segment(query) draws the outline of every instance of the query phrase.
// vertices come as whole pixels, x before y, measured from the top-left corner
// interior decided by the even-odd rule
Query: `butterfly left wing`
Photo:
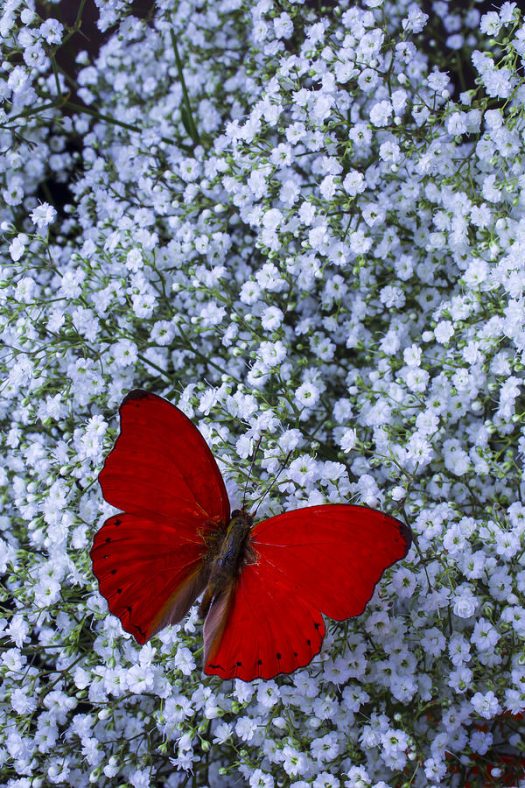
[[[250,542],[253,558],[232,582],[225,593],[211,605],[205,624],[205,672],[227,678],[235,677],[250,680],[258,677],[269,678],[281,672],[290,672],[307,664],[320,649],[325,631],[321,612],[336,620],[343,620],[362,613],[384,571],[407,554],[411,541],[411,530],[398,520],[368,508],[348,505],[322,505],[292,511],[261,522],[252,529]]]
[[[113,449],[107,457],[99,478],[105,500],[124,512],[109,518],[95,536],[91,556],[94,573],[111,612],[120,618],[123,627],[142,644],[165,625],[177,623],[204,589],[209,573],[205,560],[209,539],[228,524],[230,516],[229,502],[223,479],[211,452],[199,431],[181,411],[164,399],[146,391],[136,390],[126,396],[120,408],[120,433]]]
[[[203,524],[226,526],[230,518],[229,502],[223,479],[216,462],[202,435],[196,427],[179,409],[163,398],[143,390],[133,390],[124,399],[119,409],[121,430],[113,449],[108,455],[99,476],[99,480],[105,500],[117,508],[129,512],[153,514],[176,520],[189,515],[201,518]]]

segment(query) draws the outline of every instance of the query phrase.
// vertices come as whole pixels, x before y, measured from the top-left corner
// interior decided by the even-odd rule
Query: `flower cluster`
[[[435,24],[418,1],[342,0],[332,7],[302,0],[156,0],[148,20],[136,18],[123,0],[96,0],[106,41],[95,59],[79,51],[74,77],[57,67],[56,52],[72,33],[56,19],[56,4],[5,0],[0,19],[4,71],[0,77],[1,206],[0,337],[2,444],[0,538],[0,683],[0,772],[3,784],[22,788],[37,784],[154,786],[247,784],[253,788],[463,785],[481,773],[488,784],[517,784],[523,768],[525,693],[525,517],[523,464],[525,453],[525,26],[515,2],[505,2],[497,11],[450,13],[446,2],[433,3],[447,34],[444,48],[435,44]],[[202,676],[202,637],[196,609],[179,625],[167,628],[141,649],[121,628],[98,591],[88,555],[94,533],[111,511],[95,480],[118,429],[115,412],[124,394],[140,385],[175,402],[199,425],[225,476],[233,507],[246,495],[261,516],[329,501],[374,506],[411,524],[415,543],[406,560],[388,571],[362,617],[342,623],[329,622],[322,652],[307,668],[271,681],[225,682]],[[472,84],[459,84],[446,65],[451,54],[473,72]],[[49,181],[67,183],[66,204],[53,203]]]

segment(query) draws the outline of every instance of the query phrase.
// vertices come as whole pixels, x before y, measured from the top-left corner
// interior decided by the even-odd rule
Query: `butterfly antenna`
[[[245,485],[242,502],[242,510],[245,510],[246,496],[249,482],[251,478],[253,469],[255,464],[256,457],[262,440],[262,434],[258,439],[255,446],[252,459],[249,470],[247,479]]]
[[[252,515],[255,519],[257,512],[265,497],[271,490],[275,485],[279,477],[283,471],[286,467],[289,460],[294,450],[290,450],[287,455],[284,461],[283,461],[279,470],[266,490],[265,490],[260,498],[256,508]]]

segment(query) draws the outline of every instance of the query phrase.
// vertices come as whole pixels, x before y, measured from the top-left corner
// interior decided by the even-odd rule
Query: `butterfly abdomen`
[[[210,563],[210,571],[209,578],[205,593],[199,609],[200,615],[204,618],[212,600],[218,597],[238,575],[243,565],[249,560],[254,560],[253,551],[250,547],[249,541],[249,535],[253,522],[253,518],[243,510],[234,512],[223,538],[209,557]]]

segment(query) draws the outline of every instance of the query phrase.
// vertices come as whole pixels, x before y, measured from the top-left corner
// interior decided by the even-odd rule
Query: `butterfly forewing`
[[[204,439],[193,423],[177,408],[162,398],[141,390],[136,390],[127,395],[119,409],[121,430],[115,445],[106,460],[99,478],[105,500],[117,508],[130,512],[151,512],[169,517],[175,517],[191,513],[210,523],[227,524],[230,512],[228,497],[220,471]]]
[[[294,587],[295,592],[331,618],[338,620],[360,615],[373,594],[376,585],[387,568],[405,556],[411,546],[411,531],[405,524],[378,511],[361,506],[332,504],[309,507],[288,512],[258,523],[253,530],[251,543],[261,560],[271,565],[276,576],[281,576]]]
[[[104,497],[109,503],[123,510],[123,514],[111,516],[96,535],[91,553],[94,573],[111,612],[119,617],[125,630],[132,633],[141,644],[164,626],[180,621],[207,583],[207,570],[204,560],[208,548],[204,534],[224,528],[229,520],[229,503],[223,480],[212,454],[195,426],[175,407],[163,399],[147,392],[135,391],[126,397],[120,408],[121,431],[114,448],[108,456],[99,478]]]

